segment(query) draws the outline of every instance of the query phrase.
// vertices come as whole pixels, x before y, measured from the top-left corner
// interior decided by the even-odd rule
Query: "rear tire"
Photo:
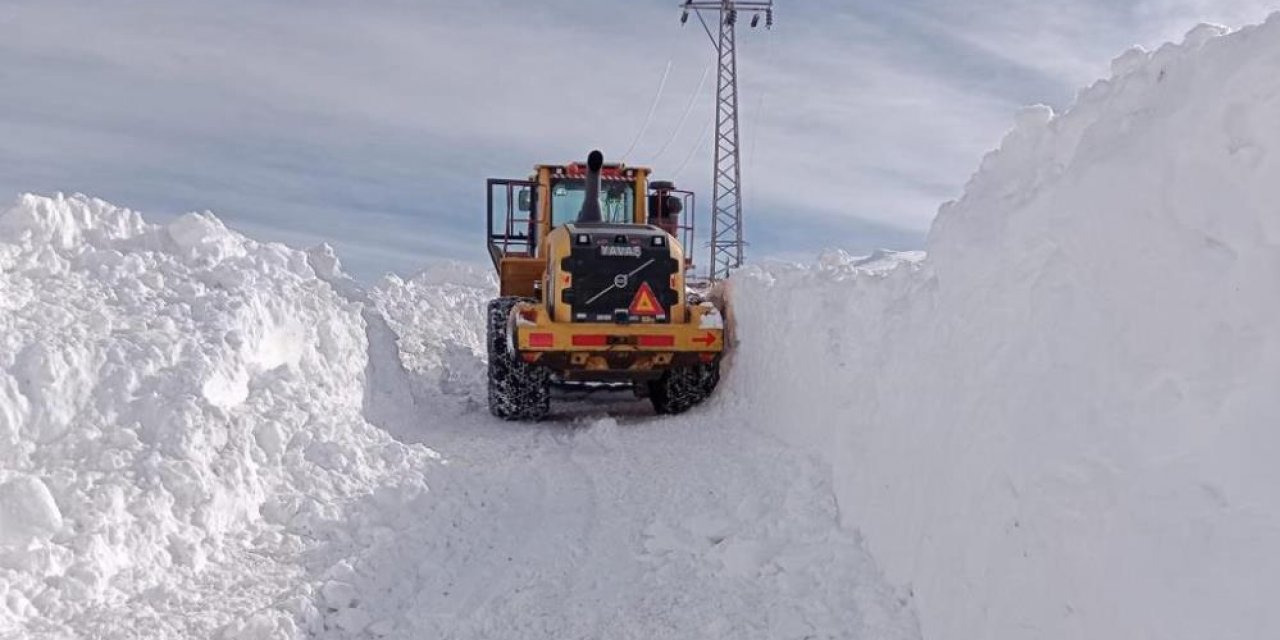
[[[712,393],[719,381],[719,361],[708,364],[670,368],[657,380],[649,382],[649,396],[657,414],[678,414],[686,411],[706,399]]]
[[[496,417],[514,421],[534,421],[542,419],[548,414],[550,406],[550,373],[548,369],[519,359],[509,344],[509,325],[512,308],[518,303],[531,301],[516,297],[503,297],[490,301],[488,308],[487,344],[488,348],[488,396],[490,412]]]

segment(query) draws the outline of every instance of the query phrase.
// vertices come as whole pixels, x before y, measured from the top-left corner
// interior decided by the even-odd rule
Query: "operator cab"
[[[671,182],[649,181],[650,169],[643,167],[633,167],[620,163],[602,163],[599,173],[598,207],[599,217],[587,222],[580,218],[590,192],[587,163],[577,162],[561,165],[539,165],[527,180],[488,179],[488,247],[491,258],[498,271],[503,295],[538,296],[538,282],[545,270],[544,241],[552,230],[568,224],[589,224],[651,226],[668,234],[682,247],[694,247],[694,193],[676,188]],[[685,254],[684,273],[692,269],[692,260]]]
[[[634,180],[623,179],[603,179],[599,199],[602,222],[614,224],[633,224],[635,220],[635,185]],[[563,177],[552,178],[551,183],[550,211],[552,228],[575,221],[584,203],[587,187],[585,178]]]

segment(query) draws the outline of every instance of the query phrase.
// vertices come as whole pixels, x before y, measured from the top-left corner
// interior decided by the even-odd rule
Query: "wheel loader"
[[[491,414],[507,420],[540,420],[549,413],[552,386],[623,387],[649,399],[658,414],[677,414],[704,400],[716,387],[725,340],[721,310],[685,287],[693,265],[684,248],[693,244],[693,194],[667,182],[649,181],[650,169],[605,162],[600,151],[591,151],[585,163],[537,166],[528,180],[489,179],[488,184],[488,248],[499,279],[499,296],[488,304],[488,397]]]

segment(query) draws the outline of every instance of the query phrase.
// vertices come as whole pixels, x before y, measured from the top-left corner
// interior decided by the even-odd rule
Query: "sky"
[[[526,178],[534,164],[579,161],[593,148],[699,192],[699,220],[709,213],[715,71],[711,45],[695,18],[681,28],[676,0],[384,0],[0,0],[0,204],[22,193],[83,193],[135,209],[156,222],[190,211],[208,211],[255,238],[306,248],[326,241],[335,247],[349,272],[369,281],[388,271],[408,275],[438,260],[485,261],[485,178]],[[810,259],[823,250],[919,249],[939,204],[959,196],[984,153],[996,147],[1021,106],[1040,103],[1064,110],[1078,89],[1109,74],[1109,61],[1133,45],[1155,48],[1205,21],[1237,27],[1264,19],[1280,1],[1133,0],[1016,1],[1010,0],[778,0],[773,30],[741,28],[738,35],[744,223],[749,259]]]

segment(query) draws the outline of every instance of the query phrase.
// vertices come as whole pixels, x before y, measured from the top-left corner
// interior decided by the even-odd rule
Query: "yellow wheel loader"
[[[538,165],[529,180],[488,180],[488,247],[499,278],[500,296],[489,303],[488,335],[488,405],[495,416],[511,420],[539,420],[549,412],[552,385],[630,387],[638,397],[648,397],[659,414],[681,413],[705,399],[717,384],[725,340],[720,309],[688,291],[685,280],[693,265],[684,250],[693,241],[693,194],[666,182],[649,182],[649,169],[605,163],[600,151],[591,152],[585,164]]]

